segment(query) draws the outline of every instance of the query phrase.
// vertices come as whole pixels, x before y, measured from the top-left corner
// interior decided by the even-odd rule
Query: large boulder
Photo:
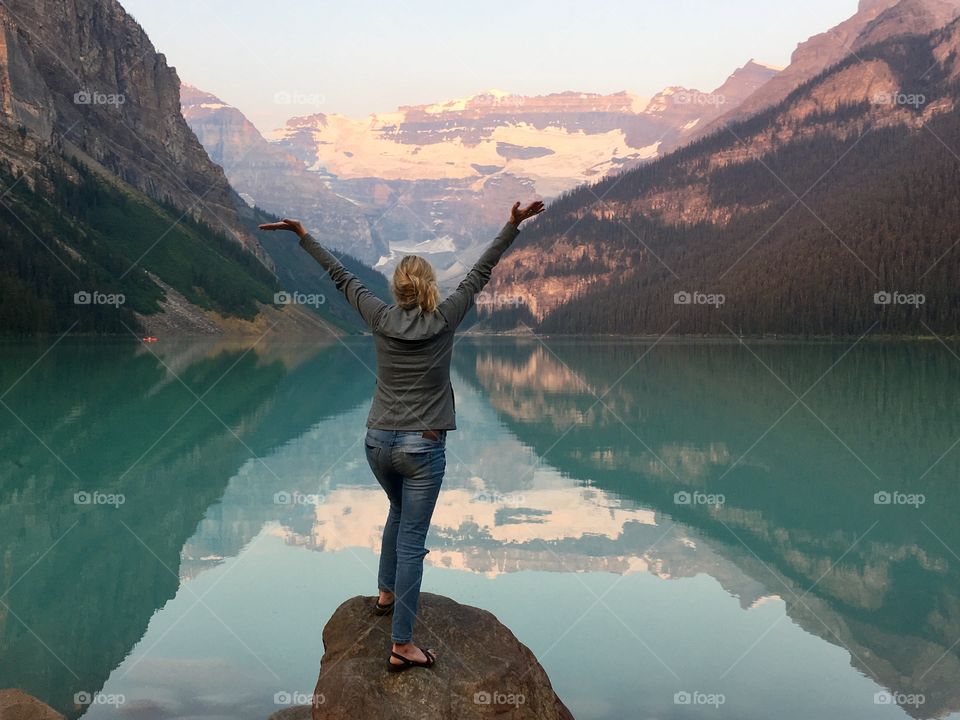
[[[18,689],[10,688],[8,689],[0,689],[0,720],[64,720],[64,716],[34,697]]]
[[[357,596],[343,603],[334,613],[323,631],[324,654],[314,696],[313,720],[354,720],[358,718],[377,718],[381,720],[469,720],[494,716],[506,719],[574,720],[554,691],[548,677],[534,655],[491,613],[435,594],[423,593],[415,634],[419,645],[435,649],[439,658],[433,669],[415,668],[399,673],[388,673],[386,664],[390,649],[391,616],[378,617],[373,614],[374,598]]]

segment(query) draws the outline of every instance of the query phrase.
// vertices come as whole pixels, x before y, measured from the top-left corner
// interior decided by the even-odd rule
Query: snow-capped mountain
[[[511,175],[531,181],[537,193],[550,198],[577,184],[646,162],[681,144],[693,129],[731,110],[779,72],[751,60],[717,89],[709,92],[671,86],[650,100],[625,92],[606,95],[568,91],[542,96],[521,96],[492,89],[467,98],[417,106],[404,106],[392,112],[374,114],[362,119],[324,113],[292,118],[285,126],[269,134],[269,139],[305,163],[310,170],[345,180],[373,177],[388,180],[471,180],[481,183],[497,175]]]
[[[736,106],[779,72],[751,60],[713,92],[671,87],[649,100],[627,92],[608,94],[568,92],[528,97],[498,90],[356,118],[335,114],[316,114],[294,118],[264,138],[240,112],[210,95],[185,86],[182,112],[213,159],[222,164],[232,184],[250,201],[272,212],[298,215],[319,231],[327,228],[326,241],[388,271],[404,253],[427,254],[439,269],[443,283],[453,285],[505,221],[507,209],[516,199],[551,198],[576,186],[653,160],[685,142],[695,130]]]

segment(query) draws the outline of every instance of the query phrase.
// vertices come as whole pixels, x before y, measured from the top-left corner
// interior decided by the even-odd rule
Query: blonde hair
[[[393,278],[392,291],[399,306],[406,310],[418,307],[424,312],[432,312],[436,310],[439,303],[439,292],[433,267],[427,260],[418,256],[409,255],[404,257],[395,269]]]

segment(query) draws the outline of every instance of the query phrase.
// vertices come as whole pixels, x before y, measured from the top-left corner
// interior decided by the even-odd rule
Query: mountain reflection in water
[[[428,566],[494,579],[527,573],[649,575],[666,580],[710,576],[746,610],[779,601],[794,625],[849,654],[850,664],[882,690],[925,698],[921,705],[902,704],[902,714],[929,719],[960,710],[960,615],[958,462],[960,363],[942,347],[919,344],[807,344],[661,343],[464,339],[458,343],[454,366],[460,430],[450,434],[445,482],[428,541]],[[151,623],[195,578],[243,554],[264,533],[293,548],[370,557],[377,552],[386,504],[362,457],[363,424],[373,387],[371,349],[366,338],[319,346],[263,342],[255,348],[207,343],[159,344],[155,352],[121,343],[67,339],[30,369],[46,347],[23,343],[0,348],[0,377],[10,411],[0,427],[0,533],[4,562],[0,585],[0,685],[22,687],[75,718],[85,711],[74,704],[74,693],[109,688],[108,677],[130,659]],[[109,508],[76,503],[76,492],[122,493],[124,504]],[[917,507],[874,502],[881,491],[923,496]]]

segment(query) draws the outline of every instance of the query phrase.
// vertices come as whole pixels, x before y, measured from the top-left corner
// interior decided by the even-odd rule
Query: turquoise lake
[[[958,718],[960,702],[960,349],[935,342],[620,341],[587,339],[461,337],[453,367],[459,428],[448,437],[446,477],[429,539],[423,588],[494,612],[538,657],[577,720],[628,718]],[[364,423],[374,387],[372,342],[362,336],[324,343],[266,337],[253,346],[227,341],[170,341],[146,347],[119,340],[66,338],[0,344],[0,687],[20,687],[72,718],[264,718],[311,693],[318,676],[322,627],[338,604],[355,595],[375,593],[377,553],[387,503],[363,456]]]

